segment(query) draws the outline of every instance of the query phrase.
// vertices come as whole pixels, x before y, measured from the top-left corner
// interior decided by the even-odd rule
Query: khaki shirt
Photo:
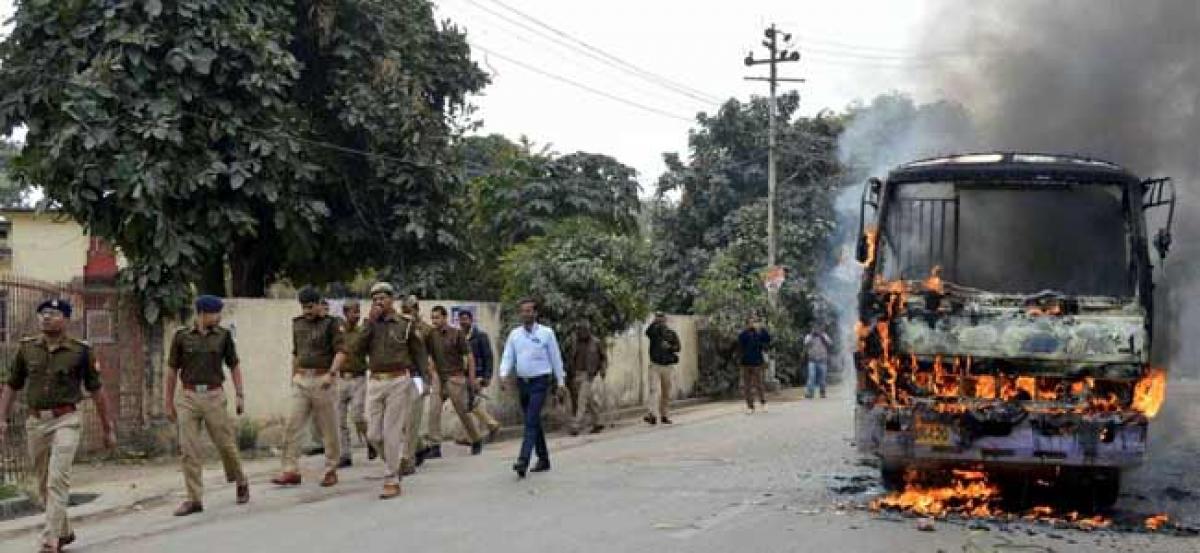
[[[442,366],[445,364],[444,353],[441,342],[434,339],[435,328],[422,319],[418,318],[415,323],[418,334],[425,345],[426,351],[430,359],[432,360],[440,375],[442,370]]]
[[[361,375],[365,373],[367,369],[367,360],[365,354],[356,353],[348,355],[344,363],[341,368],[341,372],[357,375]],[[357,340],[363,331],[364,324],[360,321],[353,322],[344,322],[342,332],[344,342],[350,344]]]
[[[174,336],[169,350],[168,367],[180,370],[179,378],[184,384],[217,386],[222,384],[224,380],[223,363],[231,368],[238,365],[239,361],[231,333],[225,328],[218,326],[207,332],[201,332],[198,325],[179,329]]]
[[[64,337],[61,343],[50,346],[44,335],[24,338],[20,341],[7,383],[13,390],[22,390],[28,383],[29,387],[26,393],[26,404],[33,409],[48,409],[65,405],[76,405],[82,398],[82,387],[93,393],[101,388],[99,369],[91,349],[87,343],[70,337]]]
[[[427,355],[424,343],[416,331],[415,324],[410,318],[393,313],[377,320],[369,320],[363,327],[362,332],[351,345],[343,341],[342,350],[349,355],[366,355],[369,360],[368,367],[373,372],[393,372],[400,368],[411,369],[415,368],[424,374],[427,368]]]
[[[444,377],[457,374],[466,374],[467,368],[464,357],[471,354],[471,349],[463,333],[457,328],[446,326],[440,329],[433,328],[430,333],[430,339],[435,344],[435,350],[440,349],[442,360],[437,362],[438,375]]]
[[[342,347],[343,336],[342,325],[336,318],[329,316],[309,318],[302,316],[293,318],[293,352],[297,368],[328,370],[332,365],[334,356]]]

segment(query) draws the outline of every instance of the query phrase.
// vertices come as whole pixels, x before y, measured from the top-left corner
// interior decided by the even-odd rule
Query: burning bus
[[[1166,372],[1151,365],[1153,273],[1151,246],[1164,258],[1170,245],[1175,192],[1170,179],[1141,180],[1120,166],[1101,160],[1042,154],[990,153],[953,156],[912,162],[892,170],[884,181],[873,177],[864,188],[857,257],[864,268],[856,327],[856,442],[860,450],[879,456],[884,483],[897,488],[912,470],[975,469],[1030,476],[1039,473],[1084,484],[1098,505],[1109,505],[1117,499],[1121,471],[1144,461],[1149,425],[1164,399]],[[1146,212],[1161,207],[1167,224],[1152,237],[1147,233]]]

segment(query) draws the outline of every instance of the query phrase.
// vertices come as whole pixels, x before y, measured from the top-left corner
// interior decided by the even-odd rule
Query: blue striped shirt
[[[507,339],[502,356],[500,371],[501,378],[507,378],[514,369],[518,377],[527,378],[553,374],[559,385],[565,385],[565,377],[562,358],[557,339],[552,329],[535,323],[531,329],[521,326],[511,331]]]

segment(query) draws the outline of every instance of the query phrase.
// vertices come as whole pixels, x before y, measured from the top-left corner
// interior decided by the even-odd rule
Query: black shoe
[[[320,455],[324,454],[325,450],[324,447],[312,447],[304,450],[303,452],[305,456],[309,456]]]
[[[429,450],[428,448],[423,448],[416,451],[414,455],[415,455],[415,466],[420,467],[425,461],[428,454]]]
[[[657,418],[652,414],[648,414],[642,419],[646,422],[651,425],[656,425],[657,423]]]
[[[526,477],[528,466],[527,462],[519,461],[512,466],[513,470],[517,473],[518,477],[522,479]]]
[[[376,449],[371,445],[367,445],[368,457],[369,460],[375,460],[378,456]]]
[[[821,391],[820,394],[820,398],[824,399],[827,397],[825,391]]]
[[[482,453],[483,449],[483,444],[482,440],[471,444],[471,455],[478,455]]]
[[[352,466],[352,459],[349,457],[342,457],[339,462],[337,468],[347,468]]]
[[[549,461],[545,459],[539,459],[534,468],[532,468],[530,472],[540,473],[541,472],[546,472],[550,470],[551,466]]]
[[[663,424],[667,425],[674,424],[672,420],[665,416],[661,418],[662,425]]]
[[[594,425],[590,431],[591,435],[592,434],[600,433],[605,427],[604,425]]]
[[[576,436],[580,433],[579,429],[575,428],[571,428],[568,432],[570,436]]]
[[[437,459],[442,458],[442,452],[441,454],[440,444],[438,445],[430,446],[427,450],[425,456],[426,459]]]

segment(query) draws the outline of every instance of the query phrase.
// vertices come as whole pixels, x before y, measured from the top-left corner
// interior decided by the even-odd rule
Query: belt
[[[529,382],[545,378],[550,378],[554,375],[550,374],[544,374],[530,377],[517,377],[523,381]]]
[[[189,384],[185,383],[182,385],[185,390],[200,393],[206,393],[210,391],[218,390],[222,390],[222,384],[217,384],[213,385],[207,384]]]
[[[328,368],[298,368],[294,370],[294,374],[309,377],[318,376],[322,376],[328,373],[330,369]]]
[[[353,372],[343,371],[338,375],[342,378],[351,379],[361,377],[366,375],[361,372]]]
[[[27,412],[31,418],[35,418],[45,420],[57,418],[77,411],[75,404],[65,404],[46,409],[31,409]]]
[[[376,372],[372,371],[369,377],[373,380],[378,380],[387,381],[409,376],[409,370],[401,370],[397,371]]]

